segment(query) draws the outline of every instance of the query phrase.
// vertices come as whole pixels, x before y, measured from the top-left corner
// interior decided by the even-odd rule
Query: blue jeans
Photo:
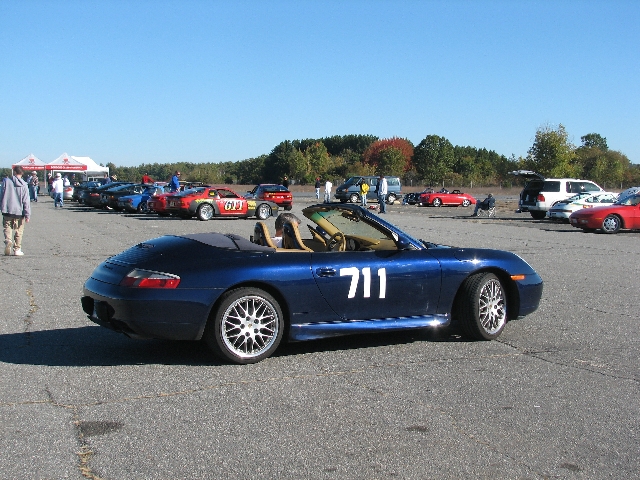
[[[54,196],[54,207],[57,207],[58,205],[61,207],[63,207],[63,194],[61,193],[55,193]]]
[[[380,213],[386,213],[386,194],[378,194],[378,199],[380,211]]]
[[[367,205],[367,193],[361,193],[361,205],[364,207],[368,206]]]

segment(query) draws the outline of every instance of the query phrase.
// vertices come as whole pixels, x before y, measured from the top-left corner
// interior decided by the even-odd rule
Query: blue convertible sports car
[[[349,204],[323,204],[305,208],[302,213],[308,221],[303,238],[297,225],[285,222],[282,248],[274,248],[267,228],[263,222],[257,222],[251,241],[239,236],[214,233],[166,236],[146,241],[106,260],[96,268],[84,285],[83,308],[93,322],[133,337],[184,340],[202,340],[221,358],[241,364],[254,363],[272,355],[282,340],[301,341],[355,333],[452,326],[468,337],[489,340],[499,336],[508,321],[536,311],[542,294],[543,282],[534,269],[517,255],[505,251],[447,247],[415,239],[361,207]]]

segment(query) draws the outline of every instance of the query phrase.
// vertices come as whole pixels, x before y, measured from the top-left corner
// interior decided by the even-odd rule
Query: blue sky
[[[487,148],[504,155],[525,156],[540,126],[563,124],[577,146],[585,133],[598,133],[607,138],[609,147],[627,155],[633,163],[640,163],[640,1],[482,1],[354,1],[20,1],[0,1],[0,166],[6,167],[32,153],[48,163],[64,152],[122,166],[182,161],[201,162],[237,161],[265,154],[283,140],[357,134],[407,138],[415,144],[431,134],[447,137],[452,144]]]

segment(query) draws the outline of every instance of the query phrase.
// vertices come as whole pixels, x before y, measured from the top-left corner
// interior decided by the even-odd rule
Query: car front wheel
[[[255,215],[258,219],[263,220],[265,220],[269,218],[272,214],[270,206],[266,204],[260,204],[257,209]]]
[[[464,207],[468,207],[470,204],[471,203],[470,200],[466,199],[464,199],[462,203],[463,208]]]
[[[350,195],[349,201],[352,203],[359,203],[360,199],[359,195],[355,193],[354,193]]]
[[[147,202],[141,202],[138,204],[137,211],[140,213],[149,213]]]
[[[467,278],[462,285],[454,309],[453,320],[458,324],[465,335],[478,340],[491,340],[497,338],[501,333],[507,321],[507,309],[504,289],[498,277],[491,273],[478,273]]]
[[[393,194],[389,194],[387,197],[386,202],[387,204],[392,205],[394,204],[396,200],[396,196]]]
[[[620,230],[621,226],[621,218],[616,215],[611,214],[606,217],[603,221],[602,228],[603,232],[610,234],[615,234]]]
[[[262,290],[254,288],[239,288],[228,292],[224,295],[214,317],[210,319],[203,335],[203,339],[207,345],[215,354],[221,358],[235,363],[244,364],[256,363],[272,355],[277,348],[283,336],[284,324],[282,311],[277,301],[269,294]]]
[[[206,203],[199,206],[197,212],[197,216],[199,220],[203,221],[207,221],[213,218],[214,212],[212,205]]]

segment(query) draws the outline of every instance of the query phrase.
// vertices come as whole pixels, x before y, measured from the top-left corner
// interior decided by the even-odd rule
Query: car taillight
[[[545,202],[545,198],[543,194],[539,194],[537,197],[537,201],[540,202]]]
[[[125,276],[120,283],[121,286],[140,288],[153,288],[174,289],[180,284],[180,277],[170,274],[138,269],[134,269]]]

